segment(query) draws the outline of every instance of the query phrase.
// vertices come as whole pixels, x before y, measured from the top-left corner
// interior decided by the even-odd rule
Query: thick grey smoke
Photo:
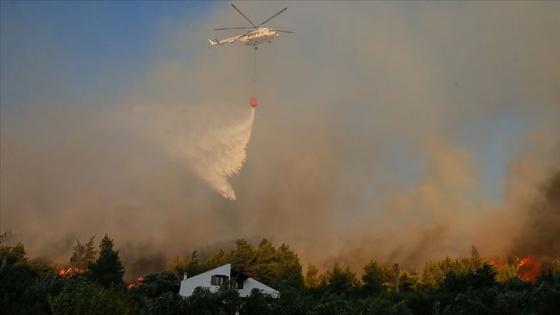
[[[30,256],[48,256],[62,264],[69,259],[73,240],[108,234],[122,250],[125,262],[139,273],[161,268],[165,258],[236,238],[258,239],[265,236],[276,243],[288,243],[306,263],[327,264],[334,260],[345,260],[358,270],[369,260],[400,262],[403,267],[422,265],[427,259],[468,254],[474,244],[483,256],[503,255],[523,227],[529,202],[541,194],[538,188],[552,167],[559,167],[556,148],[560,139],[560,78],[559,3],[338,2],[288,2],[289,9],[270,24],[297,33],[284,34],[257,50],[257,82],[252,82],[254,50],[238,44],[208,49],[206,38],[219,36],[211,28],[233,26],[244,20],[224,2],[206,20],[163,19],[158,39],[154,41],[148,73],[140,79],[130,73],[130,88],[115,94],[108,93],[128,72],[117,64],[111,65],[105,90],[93,88],[70,98],[63,79],[49,80],[50,91],[30,91],[22,111],[2,101],[1,199],[2,229],[10,229],[25,245]],[[259,117],[254,122],[247,151],[234,153],[247,156],[241,171],[242,157],[227,168],[209,167],[216,155],[202,153],[223,147],[222,156],[230,155],[224,145],[238,141],[216,131],[246,122],[237,149],[248,139],[249,97],[259,98]],[[279,2],[238,4],[245,14],[262,21],[285,6]],[[225,200],[215,189],[230,195],[227,184],[235,189],[236,202]]]
[[[514,238],[511,253],[520,257],[532,256],[545,263],[550,263],[552,260],[557,259],[560,252],[560,220],[560,171],[556,170],[551,175],[541,187],[540,193],[529,206],[529,210],[526,218],[523,222],[523,226],[519,234]]]

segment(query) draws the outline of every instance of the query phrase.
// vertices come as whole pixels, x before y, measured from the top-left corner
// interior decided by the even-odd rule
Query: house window
[[[212,275],[211,278],[211,284],[214,285],[222,285],[226,284],[226,283],[229,278],[228,276],[222,275]]]
[[[241,289],[243,289],[244,283],[245,282],[241,279],[232,279],[230,282],[230,288]]]

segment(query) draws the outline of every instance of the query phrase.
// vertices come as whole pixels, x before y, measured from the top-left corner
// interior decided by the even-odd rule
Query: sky
[[[159,271],[172,256],[226,245],[241,237],[258,242],[262,237],[292,246],[304,263],[312,262],[324,268],[336,260],[360,268],[371,259],[413,267],[421,265],[427,260],[469,254],[472,244],[484,255],[500,257],[522,249],[515,245],[539,200],[547,200],[545,185],[560,167],[560,19],[560,2],[319,2],[236,2],[236,6],[257,24],[287,6],[287,10],[266,25],[292,31],[260,46],[256,56],[256,81],[252,81],[255,51],[239,43],[210,48],[206,39],[236,36],[237,31],[212,31],[213,28],[246,26],[247,22],[227,2],[137,1],[1,1],[0,6],[0,140],[0,229],[10,231],[10,242],[23,241],[29,256],[65,263],[76,239],[112,237],[132,272]],[[203,146],[248,117],[250,96],[259,100],[243,167],[230,181],[238,200],[226,200],[206,183],[186,153],[190,147]],[[210,154],[197,159],[211,161],[216,157]]]

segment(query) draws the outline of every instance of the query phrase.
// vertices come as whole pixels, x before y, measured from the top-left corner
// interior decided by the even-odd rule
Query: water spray
[[[228,200],[236,200],[236,196],[232,187],[228,181],[228,177],[238,174],[242,167],[246,159],[246,153],[248,144],[250,140],[255,114],[254,105],[249,114],[245,119],[219,129],[210,130],[205,134],[201,136],[194,151],[191,150],[189,159],[194,170],[211,188],[215,190]]]

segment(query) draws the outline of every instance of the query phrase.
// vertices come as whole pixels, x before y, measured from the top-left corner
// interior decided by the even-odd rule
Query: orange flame
[[[142,281],[145,279],[142,277],[140,277],[138,278],[136,283],[132,283],[128,285],[128,289],[130,289],[136,287],[140,287],[142,283]]]
[[[540,273],[541,269],[541,266],[539,262],[529,257],[526,257],[520,261],[516,269],[517,270],[517,274],[520,279],[524,281],[529,281],[534,282]]]
[[[78,274],[84,273],[87,271],[77,268],[70,267],[67,269],[62,269],[59,271],[59,275],[61,276],[65,276],[69,277],[73,275]]]
[[[492,259],[488,261],[488,263],[489,265],[498,267],[500,269],[505,269],[507,266],[508,265],[504,262],[497,262],[496,260]]]

